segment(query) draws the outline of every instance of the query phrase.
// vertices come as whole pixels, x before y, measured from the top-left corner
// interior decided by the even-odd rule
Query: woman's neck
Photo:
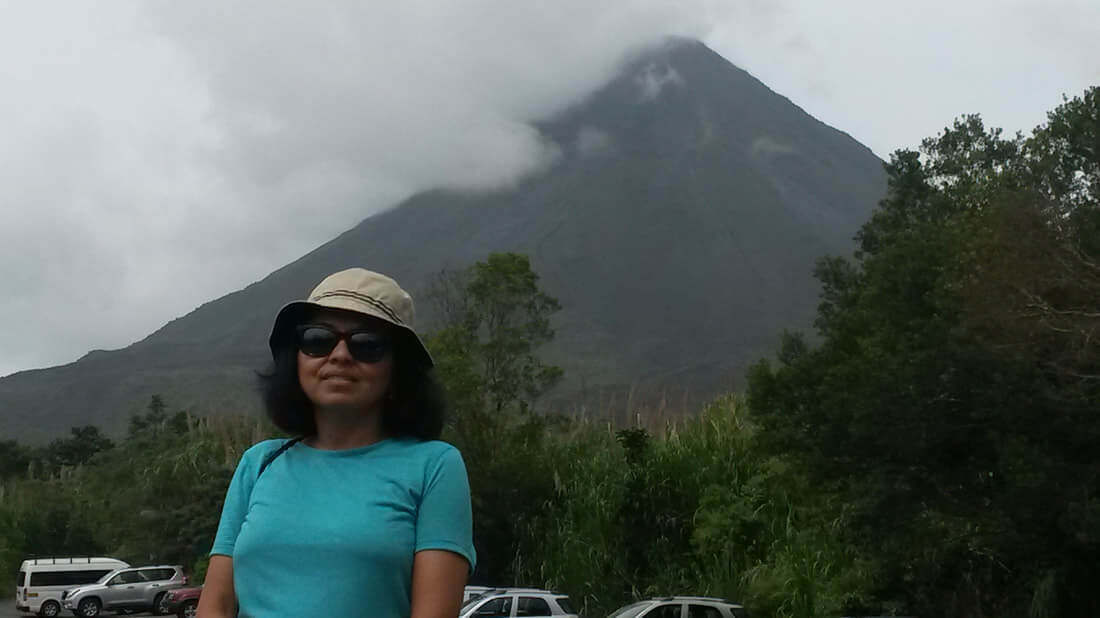
[[[341,450],[366,446],[378,442],[384,438],[380,431],[379,413],[365,413],[359,410],[353,413],[343,410],[316,409],[314,414],[318,433],[305,441],[309,446],[325,450]]]

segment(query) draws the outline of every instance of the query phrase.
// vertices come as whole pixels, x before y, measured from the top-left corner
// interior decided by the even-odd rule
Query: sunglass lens
[[[337,334],[327,329],[320,327],[313,326],[301,329],[299,333],[298,344],[299,349],[306,355],[316,357],[322,357],[328,355],[335,347],[339,339]]]
[[[377,362],[383,358],[388,353],[389,347],[388,342],[385,337],[378,333],[372,332],[354,332],[348,338],[348,349],[353,358],[362,362]]]

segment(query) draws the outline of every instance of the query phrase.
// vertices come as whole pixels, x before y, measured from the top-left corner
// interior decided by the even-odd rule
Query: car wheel
[[[158,616],[167,614],[169,611],[169,598],[167,592],[163,592],[155,596],[152,613]]]
[[[53,600],[49,600],[42,604],[37,615],[44,617],[52,618],[60,615],[61,611],[60,604]]]
[[[76,615],[88,618],[96,618],[100,613],[101,605],[99,600],[95,598],[85,598],[80,601],[77,607]]]
[[[182,603],[177,613],[178,618],[195,618],[197,614],[197,600],[189,599]]]

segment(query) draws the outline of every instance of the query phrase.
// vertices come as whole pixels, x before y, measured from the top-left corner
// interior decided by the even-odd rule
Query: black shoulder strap
[[[303,439],[306,436],[299,436],[286,441],[281,446],[266,457],[262,463],[256,478],[258,480],[265,470],[271,463],[275,459],[287,450]]]

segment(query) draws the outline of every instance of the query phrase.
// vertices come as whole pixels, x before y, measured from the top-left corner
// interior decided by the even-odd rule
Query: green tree
[[[30,449],[14,440],[0,441],[0,481],[11,478],[23,477],[27,474],[32,455]]]
[[[453,272],[440,273],[443,289],[433,295],[437,307],[450,308],[444,319],[446,326],[429,337],[429,345],[437,361],[437,371],[447,389],[450,402],[456,413],[455,428],[466,442],[471,442],[479,438],[496,440],[496,431],[530,410],[535,400],[562,377],[562,370],[539,359],[536,353],[538,348],[554,338],[549,317],[560,308],[558,301],[540,289],[538,278],[526,256],[514,253],[491,253],[486,261],[476,263],[460,277]]]
[[[97,453],[113,448],[114,444],[112,440],[101,433],[98,427],[89,425],[71,428],[69,437],[55,439],[48,444],[43,453],[44,463],[48,471],[55,472],[63,466],[74,466],[86,463],[92,459]]]
[[[477,577],[489,583],[511,579],[517,520],[525,512],[538,509],[552,493],[552,480],[535,469],[531,454],[540,450],[547,421],[532,411],[535,400],[563,374],[560,368],[542,362],[537,355],[538,348],[553,338],[550,316],[560,308],[558,302],[541,289],[527,257],[516,253],[494,253],[462,272],[446,271],[439,275],[429,297],[443,326],[427,339],[436,363],[436,371],[447,392],[453,420],[449,429],[465,456],[471,483],[479,561]]]
[[[549,323],[549,316],[560,309],[558,301],[541,290],[538,285],[538,275],[532,270],[527,256],[515,253],[492,253],[486,261],[474,264],[467,286],[469,304],[464,327],[477,337],[477,358],[488,396],[489,408],[496,413],[504,412],[509,406],[516,406],[522,411],[528,410],[532,401],[558,380],[562,374],[561,368],[543,363],[535,354],[536,349],[553,338],[554,332]]]
[[[138,434],[147,427],[161,423],[167,419],[166,406],[162,397],[158,394],[153,394],[147,406],[147,410],[146,414],[136,414],[131,417],[128,431],[128,435],[132,437]]]
[[[1095,523],[1098,466],[1089,455],[1100,441],[1100,371],[1098,281],[1100,257],[1097,158],[1099,106],[1096,88],[1058,107],[1029,139],[986,129],[977,116],[966,116],[916,151],[898,151],[888,164],[889,194],[859,234],[855,259],[827,258],[816,266],[824,291],[816,324],[822,344],[811,350],[795,335],[785,335],[776,362],[761,362],[749,374],[750,406],[764,428],[761,439],[777,452],[796,453],[821,485],[853,504],[854,538],[882,559],[885,580],[909,599],[911,612],[975,616],[1006,613],[1015,605],[1042,609],[1047,600],[1074,615],[1095,615],[1097,603],[1074,591],[1074,583],[1097,575],[1098,546],[1086,527]]]

